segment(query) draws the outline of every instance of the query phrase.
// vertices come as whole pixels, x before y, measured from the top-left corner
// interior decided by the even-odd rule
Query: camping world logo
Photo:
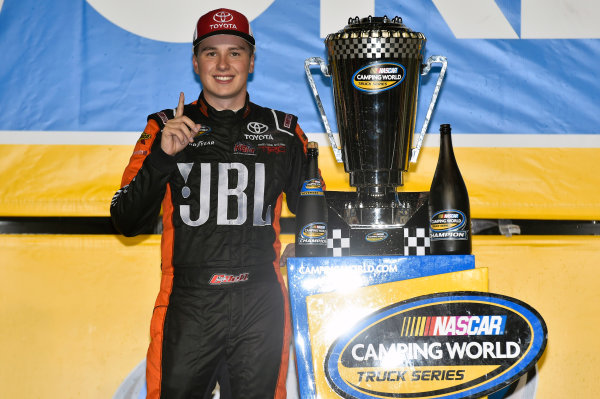
[[[302,228],[298,237],[298,243],[311,245],[314,244],[327,244],[327,224],[320,222],[314,222],[306,225]]]
[[[474,399],[490,394],[512,383],[533,367],[545,349],[547,337],[546,325],[540,315],[528,305],[515,299],[500,295],[478,292],[451,292],[418,297],[383,308],[360,321],[349,331],[335,340],[328,350],[324,366],[326,378],[332,389],[341,397],[354,399],[381,398],[457,399],[464,398]]]
[[[369,233],[365,236],[365,238],[366,242],[375,243],[383,241],[387,239],[389,235],[387,232],[383,231],[377,231]]]
[[[366,66],[355,72],[352,78],[352,83],[355,88],[361,91],[366,92],[375,93],[391,89],[400,84],[404,79],[406,71],[403,65],[396,63],[386,62],[388,63],[373,63]]]

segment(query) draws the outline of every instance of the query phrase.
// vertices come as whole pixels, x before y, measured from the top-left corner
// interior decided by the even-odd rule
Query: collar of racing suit
[[[213,107],[206,101],[202,90],[196,103],[198,107],[202,114],[206,116],[220,121],[232,123],[247,117],[250,112],[249,99],[249,95],[250,94],[246,93],[245,105],[237,111],[228,110],[218,111]]]

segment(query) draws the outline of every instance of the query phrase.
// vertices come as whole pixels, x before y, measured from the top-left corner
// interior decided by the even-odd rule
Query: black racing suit
[[[290,331],[287,295],[279,269],[279,220],[284,192],[288,207],[294,213],[304,173],[306,138],[293,115],[261,107],[246,100],[246,105],[240,111],[217,111],[206,103],[202,94],[197,102],[185,106],[184,114],[203,127],[191,143],[176,156],[168,156],[160,147],[161,131],[167,121],[174,117],[174,110],[167,110],[151,115],[123,176],[122,187],[114,196],[111,206],[111,215],[116,227],[126,236],[136,235],[154,221],[162,205],[163,219],[161,285],[151,323],[151,340],[147,361],[148,398],[202,398],[210,388],[210,381],[218,365],[224,362],[229,373],[233,398],[284,398]]]

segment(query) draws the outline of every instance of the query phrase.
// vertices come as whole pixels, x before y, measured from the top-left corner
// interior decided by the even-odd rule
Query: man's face
[[[197,55],[193,57],[194,70],[198,74],[202,84],[205,98],[209,104],[219,110],[227,109],[238,110],[244,106],[246,95],[246,90],[248,74],[253,72],[254,66],[254,56],[248,43],[243,39],[234,35],[215,35],[205,39],[198,44]]]

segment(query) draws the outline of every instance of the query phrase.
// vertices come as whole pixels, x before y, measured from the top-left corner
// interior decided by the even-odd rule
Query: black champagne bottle
[[[468,192],[454,155],[451,137],[451,124],[441,124],[440,129],[440,149],[438,161],[430,189],[429,204],[429,219],[430,253],[434,255],[466,255],[472,253],[470,206]]]
[[[322,257],[327,256],[327,207],[325,198],[320,179],[318,165],[318,143],[314,142],[309,142],[307,148],[307,167],[305,176],[305,180],[302,186],[297,208],[296,217],[295,256],[300,257]]]

